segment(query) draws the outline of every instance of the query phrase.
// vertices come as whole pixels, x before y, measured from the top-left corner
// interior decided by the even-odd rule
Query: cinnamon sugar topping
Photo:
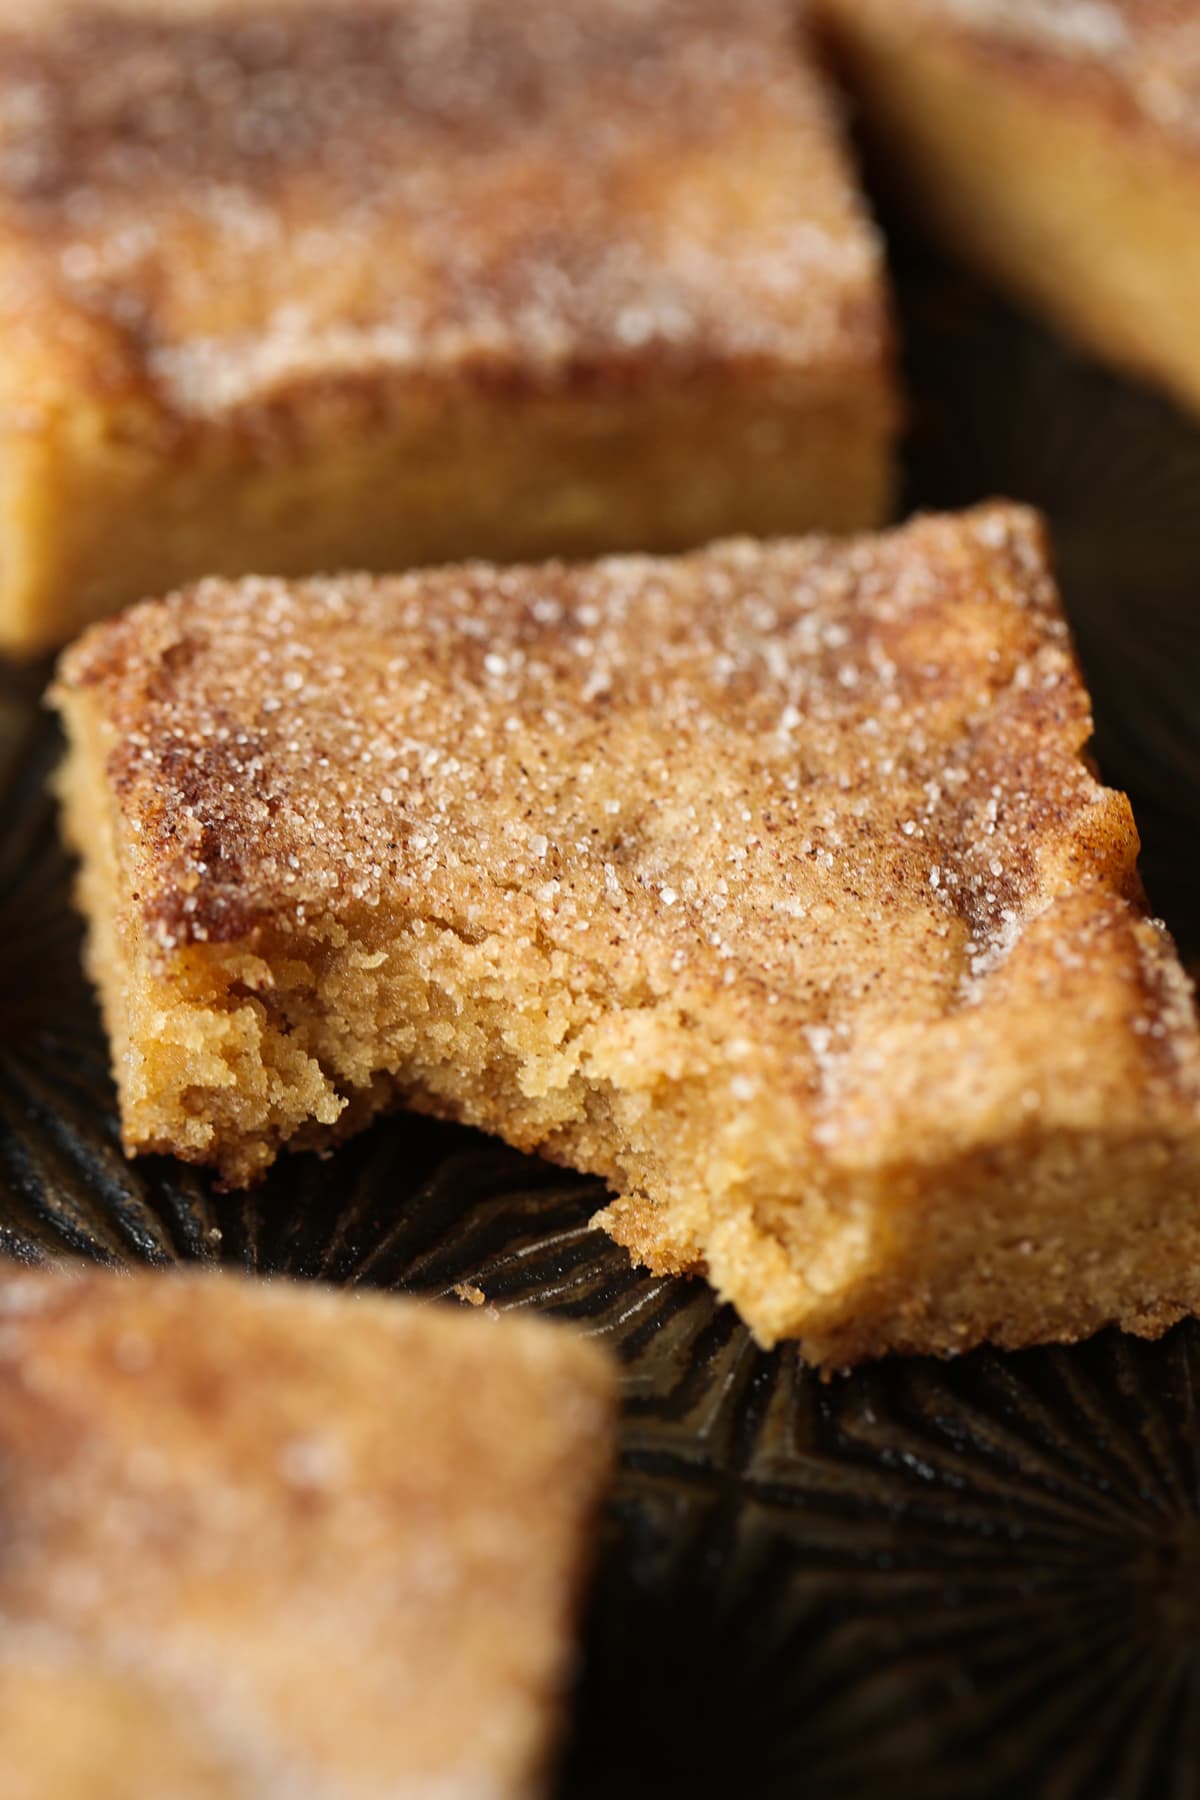
[[[1171,132],[1186,137],[1200,136],[1200,14],[1190,0],[941,0],[938,10],[974,29],[1092,66],[1109,77],[1149,120]]]
[[[878,248],[861,214],[821,89],[797,42],[794,9],[783,0],[652,0],[569,0],[557,6],[510,5],[509,0],[368,0],[336,4],[76,5],[60,0],[0,29],[0,212],[14,241],[41,243],[54,290],[114,331],[122,353],[181,415],[211,414],[273,395],[300,379],[383,369],[521,371],[528,379],[553,380],[606,359],[762,357],[840,365],[882,342]]]

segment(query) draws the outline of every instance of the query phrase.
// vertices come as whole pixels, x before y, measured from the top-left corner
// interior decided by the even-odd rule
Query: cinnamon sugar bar
[[[1154,1332],[1200,1302],[1200,1047],[1190,989],[1168,936],[1146,914],[1129,802],[1100,784],[1087,757],[1090,711],[1033,514],[996,505],[854,540],[732,541],[689,556],[499,570],[478,564],[386,580],[209,583],[96,628],[62,661],[57,694],[72,746],[63,784],[95,974],[112,1038],[126,1145],[213,1163],[230,1184],[254,1180],[282,1148],[329,1144],[382,1108],[404,1103],[475,1124],[613,1183],[607,1228],[657,1270],[703,1268],[766,1342],[795,1335],[814,1359],[840,1365],[874,1353],[1076,1337],[1110,1321]]]
[[[722,534],[871,524],[887,506],[896,409],[881,255],[845,155],[835,101],[818,72],[790,0],[538,0],[187,0],[34,0],[0,21],[0,651],[30,653],[62,642],[104,611],[202,575],[399,567],[482,554],[496,559],[689,545]]]
[[[490,1320],[437,1305],[213,1274],[10,1272],[0,1278],[0,1451],[4,1466],[5,1554],[0,1572],[0,1728],[7,1760],[4,1791],[18,1800],[383,1800],[454,1795],[520,1800],[542,1793],[571,1663],[574,1610],[611,1449],[612,1382],[605,1358],[570,1330],[531,1320]]]

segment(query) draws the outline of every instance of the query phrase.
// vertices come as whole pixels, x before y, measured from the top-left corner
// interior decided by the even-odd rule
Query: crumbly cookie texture
[[[607,1359],[571,1331],[534,1321],[490,1320],[437,1305],[217,1275],[55,1273],[0,1278],[0,1452],[4,1464],[6,1552],[0,1579],[0,1716],[14,1800],[125,1800],[136,1793],[191,1800],[390,1800],[398,1794],[507,1800],[541,1793],[571,1664],[574,1608],[611,1450],[613,1385]]]
[[[1101,354],[1157,382],[1192,409],[1200,408],[1200,347],[1194,325],[1200,270],[1200,15],[1192,0],[818,0],[869,132],[883,149],[879,167],[909,194],[922,225]]]
[[[1200,1301],[1200,1046],[1189,987],[1167,935],[1145,915],[1128,801],[1100,785],[1087,759],[1090,711],[1032,513],[996,504],[859,539],[725,543],[689,557],[514,569],[468,566],[389,580],[209,583],[95,629],[62,662],[56,695],[73,745],[63,780],[68,833],[80,850],[91,959],[112,1037],[127,1146],[213,1162],[231,1184],[252,1181],[284,1145],[326,1144],[397,1101],[473,1123],[610,1181],[618,1194],[602,1222],[657,1270],[703,1268],[766,1342],[795,1334],[814,1358],[839,1365],[879,1351],[1074,1337],[1111,1320],[1154,1332]]]
[[[715,534],[864,526],[886,510],[896,410],[881,249],[852,179],[836,107],[786,0],[560,0],[550,6],[467,0],[34,0],[0,23],[0,442],[6,467],[0,516],[0,649],[25,652],[58,643],[105,610],[202,575],[406,566],[482,554],[498,559],[696,544]]]

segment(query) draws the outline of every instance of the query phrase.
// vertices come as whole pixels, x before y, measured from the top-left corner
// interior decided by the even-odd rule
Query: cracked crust
[[[6,1554],[0,1577],[0,1716],[13,1800],[123,1800],[135,1792],[188,1800],[373,1800],[400,1793],[526,1800],[541,1792],[570,1662],[574,1610],[611,1448],[613,1385],[606,1359],[572,1332],[540,1323],[464,1316],[445,1307],[217,1275],[80,1273],[6,1274],[0,1284],[0,1449],[4,1461]]]
[[[1076,1335],[1111,1319],[1162,1322],[1195,1303],[1200,1246],[1196,1169],[1200,1052],[1189,989],[1168,938],[1145,917],[1128,801],[1099,784],[1085,756],[1091,717],[1032,514],[995,505],[854,541],[730,542],[693,556],[500,571],[477,565],[382,581],[209,584],[98,628],[64,658],[56,694],[74,746],[64,781],[69,831],[81,850],[92,959],[112,1033],[127,1145],[214,1161],[230,1182],[252,1179],[284,1144],[326,1142],[397,1100],[476,1123],[614,1183],[607,1227],[655,1268],[705,1267],[765,1341],[788,1334],[831,1363],[875,1352]]]
[[[922,225],[1097,352],[1159,383],[1192,409],[1200,407],[1200,361],[1194,325],[1200,265],[1200,14],[1188,0],[872,0],[818,0],[821,12],[888,179],[906,191]]]
[[[9,434],[0,642],[55,642],[106,607],[202,574],[315,569],[682,545],[719,533],[869,524],[886,504],[894,405],[881,257],[844,155],[837,115],[785,0],[568,1],[552,8],[494,0],[263,0],[162,6],[53,0],[0,27],[0,388]]]

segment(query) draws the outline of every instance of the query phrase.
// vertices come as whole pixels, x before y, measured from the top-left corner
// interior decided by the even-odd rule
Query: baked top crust
[[[925,31],[937,26],[953,28],[981,47],[1020,61],[1032,79],[1047,80],[1104,103],[1113,118],[1156,129],[1194,150],[1200,149],[1200,15],[1191,0],[860,0],[895,27],[906,14],[924,20]],[[822,0],[834,13],[843,9],[843,0]]]
[[[1033,514],[993,505],[871,537],[725,543],[691,555],[498,570],[482,563],[392,578],[208,581],[92,629],[60,661],[59,695],[84,691],[100,710],[128,895],[160,950],[299,929],[322,913],[387,909],[392,896],[421,893],[453,919],[497,889],[512,927],[563,932],[574,953],[618,972],[636,965],[655,985],[752,986],[756,997],[810,982],[813,908],[836,908],[842,958],[885,961],[897,934],[922,946],[931,1002],[944,1003],[1010,945],[1060,863],[1135,896],[1135,834],[1126,799],[1101,787],[1081,754],[1092,724]]]
[[[363,0],[356,4],[226,0],[92,4],[39,0],[0,29],[0,306],[10,383],[25,408],[83,391],[144,402],[181,419],[275,408],[299,387],[402,375],[550,384],[659,365],[687,370],[712,362],[772,362],[828,373],[831,384],[881,356],[886,332],[878,244],[861,211],[831,108],[784,0],[651,0],[561,0]]]
[[[72,1768],[71,1744],[124,1756],[127,1781],[147,1761],[180,1794],[244,1796],[531,1795],[540,1785],[569,1662],[570,1617],[610,1448],[612,1381],[604,1358],[581,1338],[538,1322],[465,1317],[445,1307],[223,1276],[71,1274],[12,1274],[0,1286],[0,1445],[4,1450],[6,1555],[0,1590],[6,1650],[22,1650],[22,1704],[60,1707],[47,1769]],[[9,1678],[0,1662],[0,1713]]]

